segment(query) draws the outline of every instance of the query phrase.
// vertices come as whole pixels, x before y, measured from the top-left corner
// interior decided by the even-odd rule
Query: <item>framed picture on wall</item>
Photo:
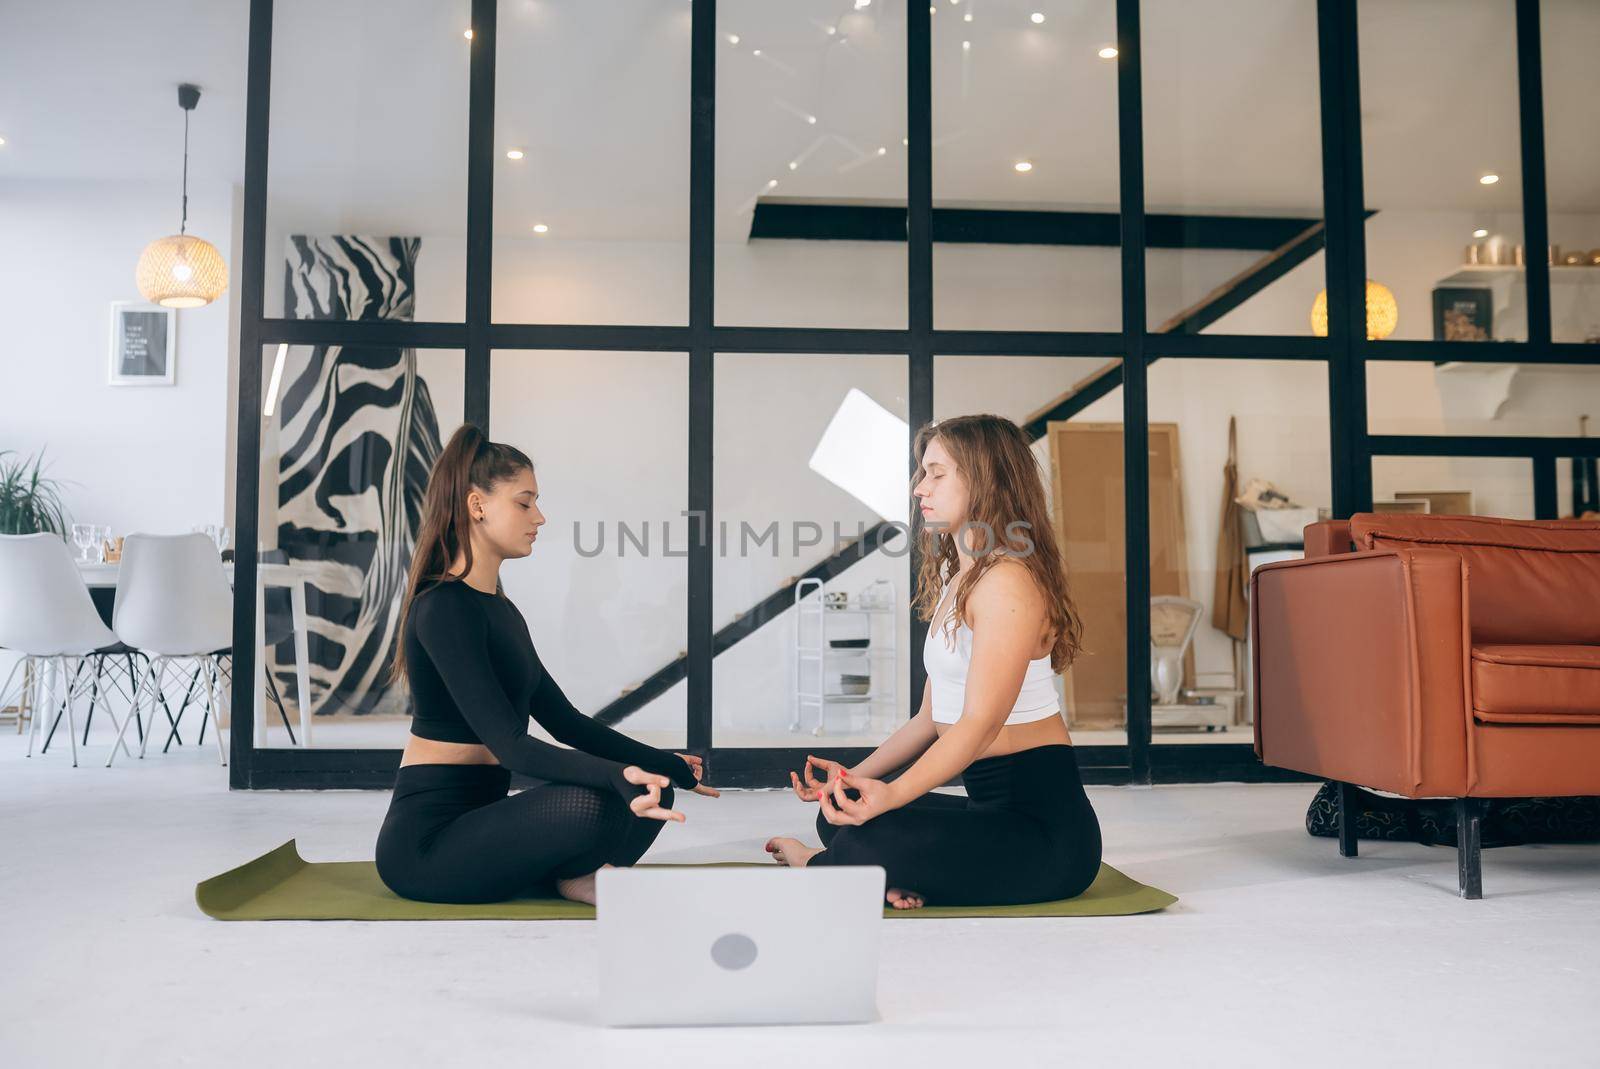
[[[1433,290],[1434,341],[1492,341],[1492,290],[1485,288],[1472,288],[1440,287]]]
[[[176,310],[152,304],[132,301],[111,302],[110,356],[108,382],[112,385],[173,385],[175,381],[175,356]]]

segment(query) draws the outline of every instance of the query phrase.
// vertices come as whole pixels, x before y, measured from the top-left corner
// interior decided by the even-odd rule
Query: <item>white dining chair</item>
[[[62,697],[69,730],[74,768],[78,762],[74,701],[88,685],[83,668],[93,657],[126,654],[113,631],[105,626],[78,572],[65,541],[51,532],[20,535],[0,535],[0,646],[15,651],[36,666],[32,674],[37,690],[32,703],[27,756],[32,757],[34,738],[46,721],[44,670],[51,667],[64,693]],[[130,715],[119,723],[108,702],[108,712],[118,730],[111,756],[120,748],[127,750],[123,737]]]
[[[151,718],[139,751],[143,758],[154,730],[156,704],[162,701],[164,676],[175,661],[199,661],[206,684],[205,716],[210,717],[222,765],[227,765],[227,755],[218,718],[218,655],[232,648],[232,592],[214,540],[202,533],[168,536],[136,533],[125,536],[113,612],[113,628],[118,639],[149,656],[148,670],[139,692],[150,700]]]

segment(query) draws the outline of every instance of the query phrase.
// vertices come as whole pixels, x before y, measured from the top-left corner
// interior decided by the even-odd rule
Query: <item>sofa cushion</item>
[[[1491,723],[1555,723],[1600,725],[1600,645],[1487,644],[1474,646],[1471,655],[1474,715],[1478,720]]]
[[[1600,543],[1600,521],[1523,521],[1488,517],[1358,513],[1350,521],[1352,541],[1361,550],[1397,548],[1422,544],[1446,547],[1460,554],[1466,564],[1472,641],[1476,644],[1540,643],[1600,646]]]

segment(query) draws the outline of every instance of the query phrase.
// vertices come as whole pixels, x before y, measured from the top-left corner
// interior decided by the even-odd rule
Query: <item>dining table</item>
[[[315,573],[309,565],[296,563],[258,562],[255,604],[255,630],[257,655],[254,659],[253,682],[254,701],[253,738],[255,747],[264,747],[267,743],[265,629],[265,587],[287,588],[290,596],[299,718],[298,747],[310,747],[312,737],[312,704],[310,700],[309,629],[307,607],[307,588]],[[89,588],[116,588],[119,570],[119,561],[77,561],[78,571]],[[232,585],[234,575],[234,562],[222,561],[223,570]]]

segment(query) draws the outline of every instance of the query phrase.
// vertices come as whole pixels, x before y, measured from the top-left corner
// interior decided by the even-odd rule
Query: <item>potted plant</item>
[[[40,532],[53,532],[65,538],[70,526],[61,497],[61,482],[41,475],[43,450],[36,458],[11,459],[13,450],[0,451],[0,534],[24,534]]]

